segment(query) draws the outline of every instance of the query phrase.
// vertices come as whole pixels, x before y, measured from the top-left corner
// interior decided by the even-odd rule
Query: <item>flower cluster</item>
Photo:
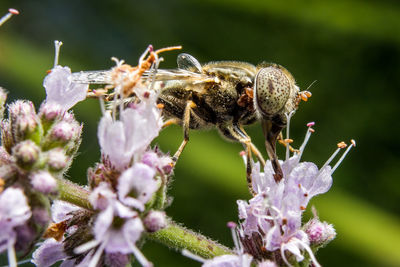
[[[301,157],[311,134],[315,130],[311,128],[315,123],[309,123],[305,140],[299,150],[294,150],[294,155],[281,162],[284,177],[278,181],[274,178],[274,172],[271,162],[267,161],[263,171],[260,170],[260,163],[254,164],[252,175],[252,191],[256,194],[248,201],[238,200],[239,218],[241,222],[237,230],[241,248],[239,255],[247,254],[252,256],[259,266],[294,266],[299,262],[303,262],[307,266],[309,261],[315,266],[319,266],[314,254],[316,250],[330,242],[336,235],[333,226],[325,222],[321,222],[316,215],[306,224],[302,225],[302,215],[312,197],[327,192],[332,184],[332,174],[336,169],[349,151],[356,144],[353,140],[343,155],[333,167],[329,165],[340,150],[346,147],[343,142],[339,143],[337,149],[325,164],[320,169],[312,162],[301,162]],[[241,264],[234,264],[231,266],[249,266]],[[289,156],[289,145],[287,144],[288,154]],[[225,266],[216,264],[212,266]],[[269,265],[265,261],[271,261]]]
[[[12,199],[22,199],[15,203],[14,209],[27,210],[26,214],[33,216],[24,216],[25,222],[19,221],[19,227],[15,225],[13,220],[4,221],[5,227],[9,228],[8,235],[4,231],[3,239],[13,240],[18,251],[26,251],[39,238],[46,227],[50,219],[48,212],[50,204],[48,197],[53,197],[57,195],[57,180],[62,178],[63,174],[69,166],[79,147],[82,127],[74,118],[73,114],[69,112],[56,103],[43,102],[37,114],[32,102],[19,100],[8,106],[8,118],[1,120],[1,137],[2,145],[0,149],[0,179],[2,195],[9,196],[3,201],[12,201]],[[7,209],[0,213],[0,218],[8,218]],[[2,89],[1,94],[3,104],[5,101],[5,93]]]
[[[305,140],[299,149],[290,157],[289,136],[284,142],[287,148],[285,161],[280,161],[283,174],[278,180],[271,161],[247,162],[251,175],[250,192],[254,195],[249,201],[237,200],[240,224],[228,223],[236,247],[232,251],[171,221],[163,211],[170,203],[167,192],[175,161],[151,144],[163,127],[161,112],[163,105],[157,104],[160,89],[165,85],[163,81],[155,86],[157,69],[159,62],[158,53],[171,50],[175,47],[154,51],[150,45],[140,58],[138,66],[133,67],[116,60],[118,64],[104,76],[107,72],[91,73],[108,85],[101,89],[89,89],[90,79],[85,80],[85,72],[72,74],[70,68],[57,65],[61,42],[55,41],[56,53],[54,66],[44,80],[43,85],[46,91],[46,99],[37,111],[31,101],[19,100],[7,106],[8,114],[4,118],[6,91],[0,88],[0,123],[1,131],[0,166],[0,253],[7,251],[10,266],[17,266],[17,253],[26,256],[38,241],[43,241],[32,255],[32,263],[40,267],[47,267],[61,261],[61,266],[107,266],[120,267],[129,265],[135,259],[143,266],[153,266],[139,250],[145,238],[165,234],[159,239],[174,248],[190,247],[191,251],[183,250],[183,254],[202,262],[204,267],[233,267],[319,266],[314,253],[333,239],[336,234],[333,225],[320,221],[314,210],[314,217],[306,223],[302,223],[302,216],[311,198],[328,191],[332,184],[332,175],[354,144],[354,140],[332,168],[329,164],[346,145],[342,142],[338,144],[338,148],[321,168],[310,162],[301,162],[301,157],[312,132],[314,123],[309,123]],[[101,160],[87,171],[87,187],[81,187],[63,178],[77,152],[80,144],[83,125],[76,121],[70,109],[76,104],[88,97],[99,98],[103,113],[98,126],[97,136],[101,151]],[[10,8],[8,15],[0,19],[0,26],[19,11]],[[205,260],[192,252],[209,257]]]
[[[143,256],[136,244],[145,232],[155,232],[167,226],[166,216],[162,210],[166,204],[165,196],[168,176],[172,171],[173,164],[171,159],[156,149],[150,149],[151,142],[158,134],[163,124],[160,110],[157,106],[157,91],[149,89],[141,83],[137,83],[133,89],[136,96],[134,101],[127,104],[123,101],[114,101],[109,110],[105,110],[98,127],[98,137],[102,155],[101,161],[88,171],[89,199],[92,209],[88,210],[72,206],[59,200],[53,204],[53,224],[45,236],[50,237],[35,253],[33,262],[39,266],[49,266],[58,261],[63,260],[65,264],[73,264],[93,266],[104,265],[111,261],[113,266],[124,266],[130,262],[132,254],[143,266],[151,266],[150,262]],[[44,80],[60,89],[55,93],[51,86],[46,86],[48,103],[55,103],[67,94],[73,94],[62,88],[70,88],[73,92],[79,85],[71,86],[68,71],[57,66],[52,72],[52,77],[48,77]],[[122,97],[122,88],[116,80],[115,92]],[[73,103],[65,103],[65,108],[69,108]],[[76,101],[82,98],[76,96]]]

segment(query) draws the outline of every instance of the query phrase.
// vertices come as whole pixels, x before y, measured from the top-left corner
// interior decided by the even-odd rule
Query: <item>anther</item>
[[[19,15],[19,11],[15,9],[11,8],[7,11],[10,11],[8,12],[14,15]]]
[[[227,227],[231,229],[233,229],[237,227],[237,224],[234,222],[230,221],[227,223]]]
[[[346,143],[342,141],[343,142],[339,142],[337,145],[338,148],[346,148],[347,146],[347,144]]]
[[[7,11],[9,12],[1,18],[0,21],[0,26],[6,22],[8,20],[14,15],[18,15],[19,13],[19,11],[15,9],[11,8]]]
[[[310,122],[306,124],[307,127],[311,127],[315,125],[315,122]]]

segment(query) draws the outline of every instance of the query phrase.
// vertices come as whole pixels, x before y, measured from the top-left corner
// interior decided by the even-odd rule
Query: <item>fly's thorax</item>
[[[299,90],[291,74],[287,70],[280,66],[272,63],[271,65],[261,68],[256,75],[254,83],[254,102],[257,112],[263,117],[273,117],[277,115],[282,115],[290,112],[296,109],[296,105],[297,95]]]

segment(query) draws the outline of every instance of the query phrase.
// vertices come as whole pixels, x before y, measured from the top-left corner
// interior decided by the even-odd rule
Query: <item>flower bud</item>
[[[55,103],[43,103],[39,110],[39,117],[40,117],[42,121],[52,122],[58,118],[61,118],[64,112],[63,108],[59,105]]]
[[[40,142],[41,133],[42,131],[38,116],[37,116],[32,102],[28,101],[23,101],[19,100],[9,105],[9,119],[14,142],[30,139],[38,143]]]
[[[31,175],[31,183],[34,189],[42,193],[47,194],[55,192],[57,187],[57,182],[53,176],[49,173],[46,171],[40,171]]]
[[[47,163],[50,169],[54,171],[60,171],[67,167],[69,164],[69,159],[65,154],[62,148],[56,148],[49,151],[48,150],[47,159]]]
[[[15,158],[18,165],[23,168],[30,167],[34,164],[35,164],[39,157],[40,149],[35,143],[30,140],[26,140],[17,144],[12,150],[12,154]]]
[[[143,222],[148,232],[155,232],[164,228],[167,226],[167,221],[165,212],[161,211],[155,211],[151,210],[144,219],[144,221]]]
[[[71,155],[67,152],[76,147],[76,143],[80,144],[80,140],[81,130],[82,126],[77,123],[79,122],[74,121],[68,122],[63,120],[54,124],[51,128],[46,135],[45,143],[44,141],[43,145],[43,149],[48,150],[57,147],[62,147],[67,155]]]
[[[332,225],[327,223],[328,222],[321,222],[317,217],[312,219],[304,226],[304,229],[309,238],[310,242],[310,245],[313,246],[317,247],[324,246],[329,243],[329,242],[335,238],[336,234],[335,230]]]

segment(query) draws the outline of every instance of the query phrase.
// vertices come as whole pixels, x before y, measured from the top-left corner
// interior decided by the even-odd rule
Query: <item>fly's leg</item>
[[[181,124],[181,119],[176,118],[173,118],[166,120],[163,125],[162,128],[163,129],[171,125],[177,125]]]
[[[265,160],[263,159],[261,154],[251,141],[250,137],[247,134],[240,126],[231,124],[233,125],[229,125],[219,126],[219,129],[224,136],[232,140],[240,142],[243,146],[245,150],[246,154],[246,178],[249,191],[253,195],[257,195],[253,188],[252,183],[252,176],[251,178],[252,170],[252,150],[259,159],[262,165],[265,165]]]
[[[172,158],[173,161],[176,162],[181,154],[186,145],[189,140],[189,132],[190,120],[192,109],[196,107],[196,105],[193,101],[189,100],[186,105],[184,112],[184,116],[182,121],[182,125],[184,133],[184,139],[181,144],[180,146]]]
[[[245,135],[250,141],[250,148],[252,153],[256,156],[259,161],[261,165],[261,168],[264,169],[266,162],[265,164],[265,159],[263,157],[261,153],[258,149],[251,141],[251,139],[245,131],[240,125],[239,127],[238,127],[242,135]]]

